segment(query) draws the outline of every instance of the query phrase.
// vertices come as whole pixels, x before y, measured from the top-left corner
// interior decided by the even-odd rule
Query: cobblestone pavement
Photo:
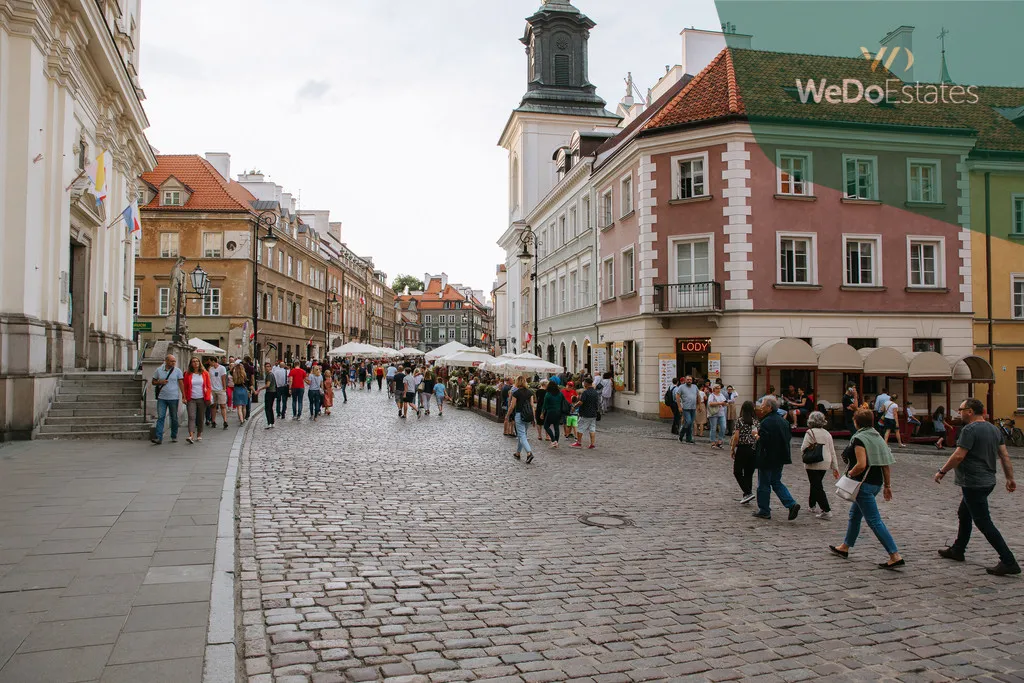
[[[249,683],[361,681],[579,681],[696,680],[1007,681],[1024,679],[1024,581],[987,576],[982,568],[998,559],[978,534],[964,564],[949,563],[934,554],[954,536],[957,488],[930,482],[939,457],[898,453],[894,476],[895,500],[882,511],[909,564],[899,573],[875,568],[887,556],[867,529],[848,562],[828,554],[827,545],[843,539],[846,505],[828,522],[806,514],[789,523],[775,501],[773,521],[751,519],[751,508],[739,505],[728,454],[624,432],[599,434],[597,450],[536,448],[537,460],[530,466],[511,458],[513,445],[496,424],[466,410],[401,420],[382,394],[357,392],[328,419],[280,422],[274,431],[257,430],[241,462],[239,531],[244,654]],[[992,496],[993,515],[1013,548],[1024,549],[1020,494]],[[605,528],[582,524],[577,517],[591,514],[626,516],[635,525]],[[801,466],[791,466],[784,476],[798,500],[807,501],[807,483]]]
[[[198,683],[202,680],[220,499],[229,455],[238,428],[208,430],[201,445],[178,442],[155,447],[147,441],[35,441],[10,443],[0,450],[0,683],[61,683],[101,681],[105,683]]]

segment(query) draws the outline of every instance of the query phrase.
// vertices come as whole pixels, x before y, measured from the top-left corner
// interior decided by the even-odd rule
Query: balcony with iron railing
[[[655,313],[691,313],[722,312],[722,288],[719,282],[710,281],[708,282],[685,283],[668,285],[655,285],[654,307]]]

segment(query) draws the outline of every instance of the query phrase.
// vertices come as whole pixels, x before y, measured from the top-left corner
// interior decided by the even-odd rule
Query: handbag
[[[823,444],[813,444],[802,451],[802,459],[804,464],[816,464],[824,461],[823,448]]]
[[[854,480],[845,474],[836,482],[835,491],[836,496],[850,502],[856,501],[863,482],[866,478],[871,466],[867,466],[861,481]]]

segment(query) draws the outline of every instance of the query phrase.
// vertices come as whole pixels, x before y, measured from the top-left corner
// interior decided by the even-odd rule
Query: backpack
[[[521,405],[517,405],[517,409],[520,415],[521,421],[524,423],[533,423],[535,418],[534,412],[529,401],[524,401]]]
[[[664,404],[671,406],[675,404],[674,393],[674,387],[670,386],[666,392],[664,396]]]

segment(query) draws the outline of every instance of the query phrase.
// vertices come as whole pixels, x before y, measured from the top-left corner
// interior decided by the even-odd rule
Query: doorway
[[[709,373],[708,360],[710,349],[710,339],[676,339],[676,365],[678,377],[692,376],[695,380],[707,378]]]
[[[68,322],[72,328],[75,342],[74,368],[86,368],[88,364],[88,310],[89,254],[87,246],[73,240],[69,244],[70,252],[68,286],[68,303],[69,307]]]

